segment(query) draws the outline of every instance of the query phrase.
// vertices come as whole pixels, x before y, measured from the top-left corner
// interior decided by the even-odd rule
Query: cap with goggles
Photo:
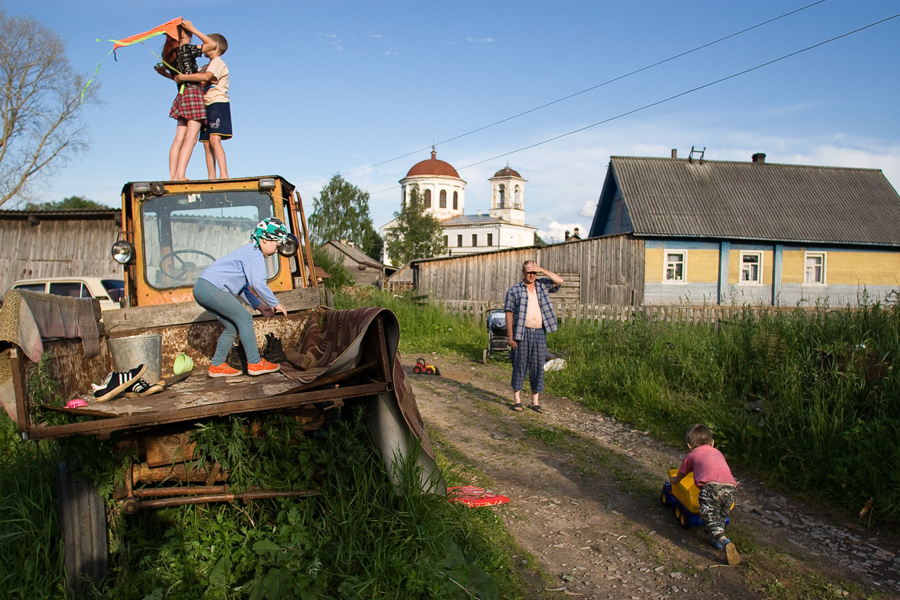
[[[260,240],[276,241],[279,245],[278,252],[285,256],[290,256],[296,253],[299,246],[299,242],[295,236],[289,233],[285,225],[280,219],[272,217],[268,217],[259,222],[255,229],[251,234],[251,240],[256,248],[259,248]]]

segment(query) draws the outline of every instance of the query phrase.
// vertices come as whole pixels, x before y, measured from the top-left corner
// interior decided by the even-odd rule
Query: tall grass
[[[564,372],[548,374],[548,387],[555,393],[580,398],[587,405],[651,431],[678,445],[683,444],[683,433],[690,423],[705,422],[714,430],[718,445],[730,459],[798,492],[855,511],[873,496],[877,519],[898,524],[900,517],[900,384],[893,365],[900,352],[900,308],[875,303],[852,310],[752,314],[748,312],[717,329],[706,325],[652,323],[641,320],[598,324],[565,324],[550,344],[564,351],[570,366]]]
[[[54,481],[58,459],[54,444],[47,442],[23,442],[18,439],[13,422],[2,413],[0,417],[0,554],[3,564],[0,568],[0,595],[7,598],[64,598],[66,593],[62,547],[58,533],[58,522],[54,494]]]
[[[498,598],[500,586],[487,572],[498,572],[507,592],[515,596],[515,584],[502,573],[503,552],[492,544],[481,520],[485,516],[449,503],[443,497],[419,494],[411,485],[397,494],[379,457],[364,443],[365,431],[361,418],[344,421],[315,436],[294,438],[292,444],[254,444],[244,457],[254,468],[236,472],[234,484],[238,489],[271,479],[291,479],[295,487],[315,487],[321,495],[302,499],[286,499],[243,506],[209,505],[154,511],[122,519],[121,544],[106,599],[238,597],[245,598],[466,598],[469,592],[481,598]],[[196,435],[200,449],[208,459],[227,460],[237,437],[248,428],[243,419],[228,419],[205,428]],[[277,417],[264,424],[262,439],[293,437],[296,425]],[[279,477],[287,465],[296,465],[298,472]],[[293,448],[295,462],[282,461]],[[410,471],[402,481],[419,481]],[[401,468],[415,469],[409,460]],[[495,530],[501,525],[497,521],[488,527]]]
[[[417,300],[414,295],[395,296],[379,291],[374,288],[362,288],[346,289],[335,295],[335,308],[355,308],[363,306],[377,306],[387,308],[396,314],[401,327],[400,346],[401,353],[430,351],[440,353],[448,352],[469,356],[481,356],[481,349],[486,347],[486,330],[484,325],[473,320],[451,316],[442,308],[424,300]]]

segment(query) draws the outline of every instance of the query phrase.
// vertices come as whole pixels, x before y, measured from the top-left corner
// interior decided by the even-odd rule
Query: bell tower
[[[490,216],[517,225],[525,225],[524,196],[524,185],[526,181],[518,172],[507,166],[498,171],[489,179],[492,188]]]

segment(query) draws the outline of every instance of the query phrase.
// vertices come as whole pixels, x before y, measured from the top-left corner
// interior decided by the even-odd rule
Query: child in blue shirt
[[[278,311],[287,316],[286,310],[268,286],[265,259],[275,253],[288,239],[288,232],[283,222],[276,218],[267,218],[262,220],[251,234],[251,242],[218,259],[203,271],[193,289],[194,297],[199,305],[216,315],[225,328],[218,340],[208,373],[209,377],[228,377],[242,374],[239,370],[233,368],[226,363],[227,355],[238,336],[243,344],[248,364],[248,374],[253,376],[279,371],[280,365],[266,361],[260,357],[251,315],[236,297],[241,296],[252,308],[257,309],[266,317],[273,317]]]

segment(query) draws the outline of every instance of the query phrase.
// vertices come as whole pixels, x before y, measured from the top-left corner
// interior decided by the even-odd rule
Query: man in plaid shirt
[[[564,279],[555,273],[541,267],[534,260],[528,260],[522,265],[522,281],[512,286],[507,292],[505,302],[507,332],[513,365],[511,386],[514,392],[514,402],[512,409],[518,412],[523,410],[520,393],[523,387],[526,374],[528,374],[532,393],[531,409],[539,413],[546,412],[539,404],[539,394],[544,388],[544,372],[543,368],[546,356],[546,333],[556,331],[558,327],[557,321],[549,300],[549,294],[558,291]],[[539,279],[540,273],[546,276]]]

